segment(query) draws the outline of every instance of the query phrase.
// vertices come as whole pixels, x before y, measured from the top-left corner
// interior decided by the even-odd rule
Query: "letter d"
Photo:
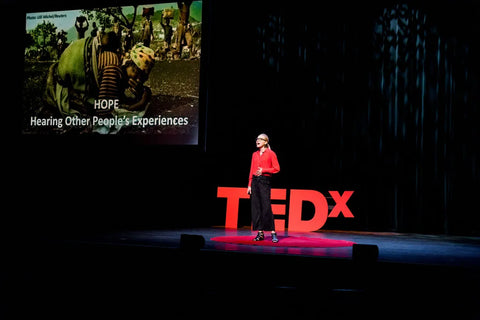
[[[295,231],[306,232],[315,231],[323,227],[327,219],[328,213],[328,204],[326,199],[320,192],[313,190],[296,190],[292,189],[290,192],[289,219],[288,224],[288,231]],[[313,218],[309,220],[301,220],[302,208],[302,201],[308,201],[314,204],[315,210]]]

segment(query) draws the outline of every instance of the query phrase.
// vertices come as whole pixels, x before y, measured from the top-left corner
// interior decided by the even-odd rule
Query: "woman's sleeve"
[[[101,99],[120,99],[121,95],[122,72],[120,67],[115,65],[107,65],[102,69],[101,73],[98,98]]]
[[[251,187],[253,176],[253,175],[256,170],[256,168],[254,168],[254,154],[252,154],[251,166],[249,176],[249,181],[248,186]]]
[[[271,151],[270,155],[270,159],[271,167],[267,168],[262,168],[262,171],[266,173],[274,174],[279,172],[280,170],[280,166],[276,155],[275,152]]]

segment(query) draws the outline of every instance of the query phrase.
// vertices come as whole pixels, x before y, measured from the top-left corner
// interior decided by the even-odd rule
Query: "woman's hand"
[[[248,186],[247,190],[247,194],[251,195],[252,191],[251,190],[251,186]]]
[[[264,170],[260,167],[259,166],[255,174],[257,176],[261,176],[261,175],[263,171]]]
[[[139,95],[139,93],[141,93],[143,85],[143,84],[140,80],[131,78],[129,78],[128,81],[129,86],[132,91],[135,95]]]
[[[147,103],[151,100],[152,94],[151,90],[147,87],[144,87],[142,98],[137,102],[127,107],[128,110],[133,111],[138,110],[142,110],[146,107]]]

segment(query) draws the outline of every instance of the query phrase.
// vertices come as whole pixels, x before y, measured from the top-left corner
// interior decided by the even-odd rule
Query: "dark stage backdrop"
[[[255,133],[265,131],[271,134],[272,145],[279,155],[282,169],[275,184],[292,188],[310,188],[324,192],[328,190],[356,190],[350,204],[359,228],[413,232],[471,233],[480,231],[475,198],[479,185],[479,146],[478,142],[479,94],[479,5],[468,1],[442,1],[433,3],[418,1],[338,2],[315,6],[300,2],[295,4],[270,1],[240,14],[241,28],[230,29],[233,39],[222,52],[229,67],[212,77],[215,113],[211,114],[210,147],[222,146],[238,157],[253,141]],[[237,174],[239,164],[226,167],[223,184]],[[325,227],[340,228],[353,222],[328,219]],[[235,20],[231,15],[222,22],[230,27]],[[220,48],[214,47],[212,55],[219,55]],[[242,157],[243,163],[248,163],[247,157]]]
[[[85,230],[99,228],[196,226],[223,225],[225,216],[225,200],[216,198],[216,186],[246,187],[250,159],[256,135],[265,131],[271,138],[272,147],[277,153],[282,169],[273,182],[275,187],[291,189],[314,189],[326,194],[330,190],[355,190],[349,205],[355,219],[328,219],[324,228],[429,233],[480,234],[480,224],[476,198],[480,182],[478,137],[480,66],[479,62],[480,6],[474,1],[444,1],[423,1],[322,2],[314,5],[307,1],[255,1],[249,2],[205,1],[202,52],[204,81],[201,85],[206,113],[205,148],[147,146],[130,141],[76,137],[19,137],[8,147],[13,161],[9,165],[16,176],[9,182],[13,193],[22,195],[13,214],[25,218],[19,223],[46,226],[57,231],[65,227]],[[240,205],[240,224],[249,224],[248,202]],[[6,6],[13,11],[18,9],[16,2],[7,2]],[[14,98],[11,104],[16,107],[20,105]]]

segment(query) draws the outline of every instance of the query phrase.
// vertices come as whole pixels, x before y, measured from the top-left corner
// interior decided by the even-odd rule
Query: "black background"
[[[41,230],[52,233],[65,233],[126,228],[161,228],[224,225],[226,200],[216,198],[216,186],[245,187],[255,138],[259,133],[267,132],[281,165],[281,171],[274,179],[274,187],[293,189],[315,189],[327,195],[328,190],[355,190],[348,204],[356,219],[329,219],[324,228],[336,229],[479,235],[480,225],[476,198],[479,188],[478,100],[479,68],[479,6],[472,1],[401,2],[428,17],[428,26],[440,38],[455,45],[456,50],[442,51],[454,67],[456,84],[451,94],[440,99],[425,99],[425,120],[420,132],[408,113],[397,119],[396,126],[406,127],[404,136],[394,130],[385,112],[389,97],[383,97],[375,90],[379,85],[376,70],[374,35],[376,23],[386,9],[399,4],[393,1],[372,1],[365,3],[350,1],[323,2],[314,6],[309,1],[254,1],[250,2],[204,1],[201,98],[203,120],[200,146],[156,146],[136,137],[104,136],[22,136],[19,131],[21,100],[23,48],[25,12],[67,9],[66,4],[52,0],[35,4],[23,1],[4,0],[2,13],[9,25],[2,55],[6,68],[4,90],[5,159],[4,170],[8,215],[15,218],[15,225],[8,225],[10,230]],[[240,225],[249,224],[248,201],[240,204]],[[70,8],[84,8],[92,4],[68,2]],[[434,77],[442,72],[427,69],[426,74]],[[441,127],[446,118],[450,126]],[[408,82],[403,89],[414,85]]]

